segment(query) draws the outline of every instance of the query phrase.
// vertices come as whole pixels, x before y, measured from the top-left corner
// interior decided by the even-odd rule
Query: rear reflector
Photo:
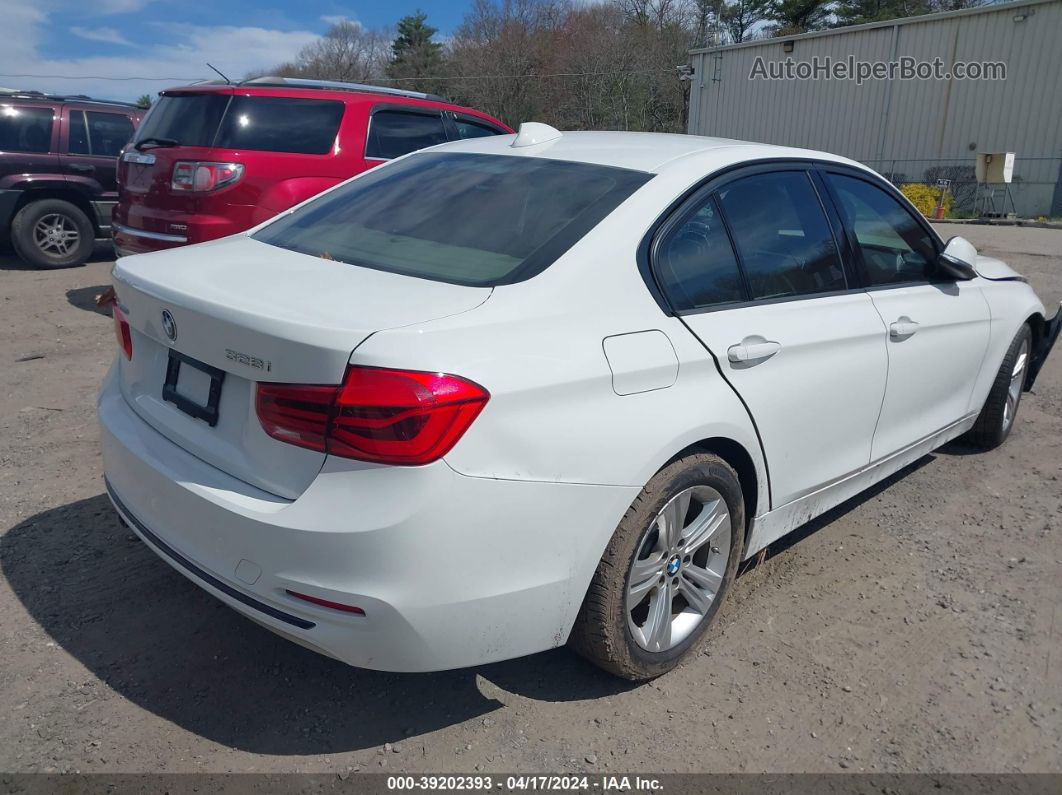
[[[112,304],[112,314],[116,338],[119,347],[127,360],[131,360],[132,354],[132,347],[131,332],[129,324],[120,309],[117,300]]]
[[[256,408],[260,422],[267,434],[281,441],[338,456],[386,464],[415,465],[427,464],[445,455],[468,429],[490,397],[487,391],[473,382],[448,374],[349,366],[341,386],[294,385],[262,383],[257,384]]]
[[[296,598],[321,606],[358,615],[365,615],[365,611],[361,608],[332,601],[292,591],[286,589],[286,593]]]

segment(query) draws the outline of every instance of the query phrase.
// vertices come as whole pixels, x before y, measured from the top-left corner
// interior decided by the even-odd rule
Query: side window
[[[732,233],[753,299],[765,299],[813,294],[846,289],[846,280],[834,239],[822,206],[808,174],[802,170],[759,174],[740,179],[719,189],[718,196],[728,225]]]
[[[505,134],[503,130],[497,128],[484,122],[478,122],[467,118],[458,117],[454,120],[456,126],[458,139],[466,139],[491,136]]]
[[[841,212],[856,238],[856,243],[861,252],[867,280],[870,286],[928,280],[936,255],[936,248],[929,233],[899,202],[879,187],[860,179],[836,174],[826,174],[827,178],[838,196]]]
[[[314,155],[324,155],[332,152],[345,108],[342,101],[264,97],[244,97],[233,98],[221,124],[216,145],[222,148]]]
[[[427,147],[446,142],[447,138],[440,113],[428,114],[390,110],[379,110],[372,115],[370,122],[365,156],[370,158],[391,159]]]
[[[703,308],[709,306],[744,301],[745,295],[740,271],[726,231],[723,226],[714,197],[707,200],[664,238],[656,249],[654,264],[657,277],[672,306],[677,310]]]
[[[124,145],[131,139],[134,129],[132,122],[127,115],[107,112],[86,111],[90,146],[92,155],[101,156],[116,157]]]
[[[3,104],[0,108],[0,151],[11,151],[37,153],[47,153],[50,149],[53,121],[53,108],[32,107]]]
[[[90,154],[89,142],[85,120],[84,112],[79,110],[70,110],[69,115],[68,146],[68,152],[72,154]]]

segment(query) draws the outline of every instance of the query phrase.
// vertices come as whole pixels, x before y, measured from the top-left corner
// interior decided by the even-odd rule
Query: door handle
[[[776,354],[781,348],[781,343],[767,340],[761,337],[746,337],[742,342],[729,347],[727,351],[729,361],[736,363],[758,361],[767,359]]]
[[[73,171],[75,171],[87,173],[95,171],[95,166],[86,164],[72,163],[68,167]]]
[[[889,326],[890,339],[900,339],[909,337],[915,334],[918,330],[919,324],[906,316],[901,316]]]

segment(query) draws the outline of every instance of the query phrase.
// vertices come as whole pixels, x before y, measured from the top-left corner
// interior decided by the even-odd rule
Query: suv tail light
[[[180,192],[208,192],[236,182],[241,178],[244,170],[243,164],[218,162],[198,161],[177,161],[174,165],[171,182],[171,189]]]
[[[115,300],[112,304],[112,314],[114,323],[115,333],[118,345],[127,360],[131,360],[132,356],[132,343],[130,327],[124,315],[120,310],[118,302]]]
[[[389,464],[408,465],[427,464],[445,455],[465,433],[490,398],[489,392],[473,382],[449,374],[349,366],[342,384],[337,386],[297,385],[262,383],[257,384],[256,407],[260,423],[267,434],[280,441],[342,457]]]

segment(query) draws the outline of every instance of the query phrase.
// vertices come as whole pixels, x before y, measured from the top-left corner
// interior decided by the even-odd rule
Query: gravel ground
[[[604,676],[563,649],[478,669],[427,675],[397,675],[355,670],[283,641],[224,607],[162,563],[118,523],[103,493],[93,406],[96,390],[115,349],[110,319],[94,310],[93,297],[108,281],[107,252],[86,267],[56,272],[27,271],[9,254],[0,256],[0,523],[3,578],[0,595],[0,765],[3,771],[334,771],[653,771],[1061,771],[1062,758],[1062,353],[1057,352],[1022,405],[1018,427],[1004,448],[979,456],[954,445],[921,460],[888,482],[815,522],[738,579],[712,642],[689,664],[651,684],[633,687]],[[1028,275],[1046,302],[1062,299],[1062,230],[942,226],[942,235],[962,234]]]

